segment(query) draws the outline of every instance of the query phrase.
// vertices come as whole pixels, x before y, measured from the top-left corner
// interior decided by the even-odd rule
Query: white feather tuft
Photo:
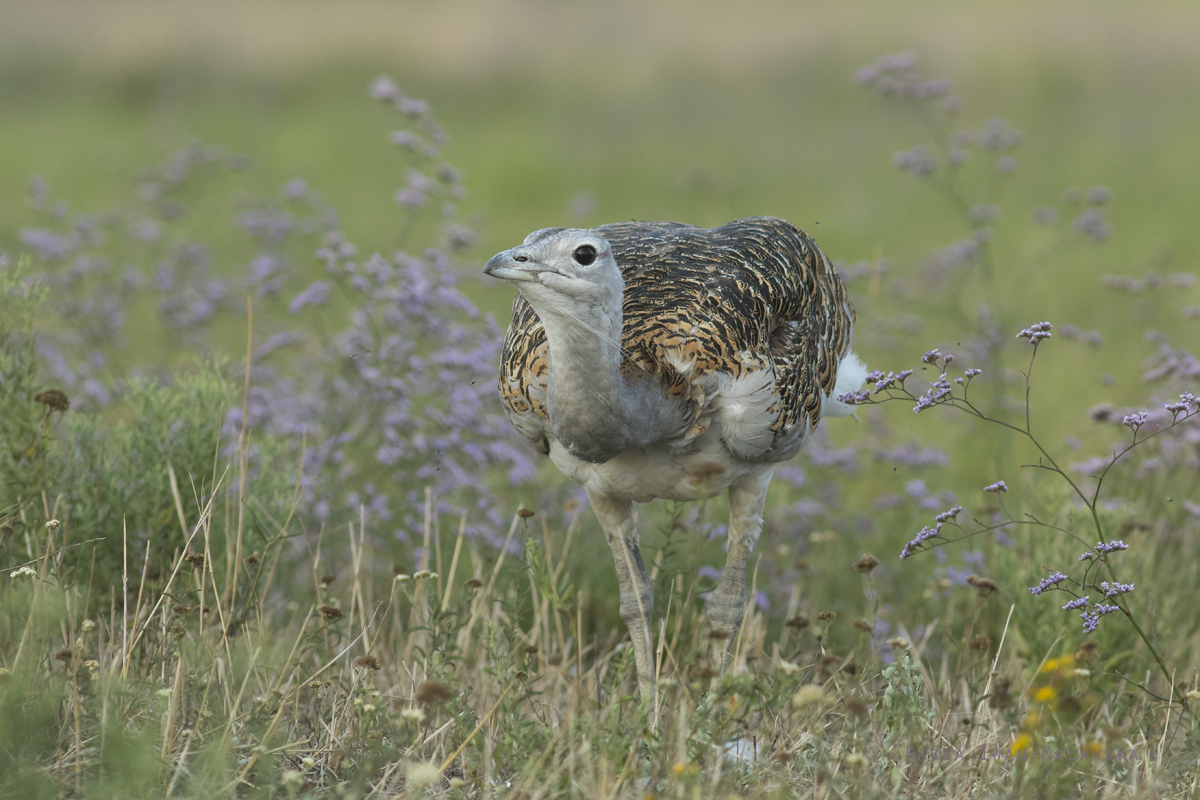
[[[823,415],[831,417],[848,416],[855,414],[856,407],[840,402],[837,398],[845,394],[859,389],[870,371],[857,355],[851,350],[839,364],[834,391],[826,400],[823,410]]]

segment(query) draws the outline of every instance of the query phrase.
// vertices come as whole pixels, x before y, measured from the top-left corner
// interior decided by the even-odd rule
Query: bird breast
[[[708,498],[716,495],[747,476],[756,476],[776,465],[769,463],[751,463],[734,457],[724,445],[717,429],[710,429],[692,441],[687,452],[673,452],[670,446],[662,444],[624,452],[604,463],[591,463],[575,457],[556,440],[550,439],[550,459],[565,475],[589,491],[618,499],[643,503],[657,498],[684,501]]]

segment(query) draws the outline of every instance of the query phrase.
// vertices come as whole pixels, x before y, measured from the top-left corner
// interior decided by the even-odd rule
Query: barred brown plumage
[[[757,216],[708,230],[678,223],[616,223],[589,230],[544,229],[489,261],[486,273],[512,282],[519,288],[501,359],[499,389],[506,413],[518,431],[576,482],[584,485],[616,556],[622,612],[633,634],[640,682],[645,692],[654,686],[648,634],[652,597],[632,520],[631,503],[655,498],[694,499],[730,489],[729,562],[708,607],[715,631],[735,634],[743,617],[745,556],[760,532],[763,500],[775,464],[795,456],[823,416],[853,413],[835,398],[861,384],[867,370],[850,350],[854,313],[838,275],[817,245],[798,228],[780,219]]]

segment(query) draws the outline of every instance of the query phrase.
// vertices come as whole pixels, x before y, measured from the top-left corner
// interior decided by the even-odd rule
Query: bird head
[[[620,309],[624,283],[608,242],[604,237],[592,231],[580,229],[546,228],[531,233],[521,245],[499,253],[489,260],[484,270],[485,275],[512,282],[538,311],[562,310],[569,313],[580,310],[580,306],[593,308]]]

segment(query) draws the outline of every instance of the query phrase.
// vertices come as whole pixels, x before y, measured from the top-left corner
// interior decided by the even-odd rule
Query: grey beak
[[[488,261],[483,271],[485,275],[499,279],[515,282],[534,282],[538,273],[546,270],[545,265],[529,260],[527,256],[513,254],[513,250],[508,250],[497,254]]]

